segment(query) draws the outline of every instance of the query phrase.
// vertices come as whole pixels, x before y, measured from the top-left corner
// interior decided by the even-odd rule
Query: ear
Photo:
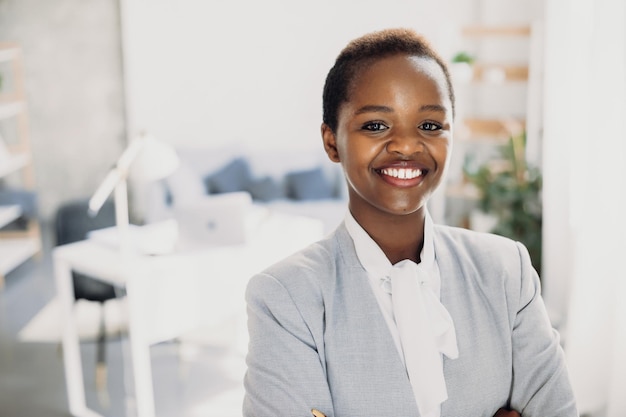
[[[336,138],[335,134],[332,130],[327,124],[323,123],[321,126],[321,132],[325,150],[330,160],[334,162],[340,162],[339,153],[337,149]]]

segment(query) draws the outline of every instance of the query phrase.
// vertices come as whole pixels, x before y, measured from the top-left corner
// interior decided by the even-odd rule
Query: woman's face
[[[433,59],[403,55],[396,55],[376,61],[361,71],[353,81],[348,101],[340,107],[337,130],[334,134],[327,125],[322,125],[322,133],[327,153],[331,159],[342,164],[348,184],[351,212],[358,220],[363,220],[363,216],[381,214],[402,215],[414,213],[422,209],[430,196],[442,181],[448,163],[452,141],[452,108],[443,71]]]

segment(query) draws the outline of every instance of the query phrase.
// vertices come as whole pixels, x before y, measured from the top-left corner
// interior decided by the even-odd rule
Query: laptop
[[[252,200],[250,194],[246,192],[234,192],[210,195],[199,200],[195,200],[192,204],[174,207],[174,217],[178,224],[178,241],[177,246],[179,250],[188,250],[199,249],[209,246],[245,244],[247,235],[246,220],[252,206]]]

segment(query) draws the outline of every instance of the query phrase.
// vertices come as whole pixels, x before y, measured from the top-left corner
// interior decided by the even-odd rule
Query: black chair
[[[55,223],[56,245],[61,245],[83,240],[87,237],[88,232],[115,225],[115,208],[113,202],[107,201],[95,217],[88,214],[88,200],[80,200],[66,203],[60,206],[56,214]],[[72,275],[75,300],[83,299],[100,303],[100,321],[97,339],[96,354],[97,358],[96,369],[96,384],[99,390],[106,388],[106,362],[105,358],[106,334],[106,324],[104,310],[104,303],[121,295],[120,290],[109,284],[92,277],[73,271]]]

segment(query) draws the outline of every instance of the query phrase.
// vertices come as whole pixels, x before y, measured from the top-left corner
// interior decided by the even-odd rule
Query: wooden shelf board
[[[457,134],[454,139],[460,142],[478,145],[482,145],[501,146],[507,144],[508,137],[500,136],[480,136],[476,134],[462,135]]]
[[[23,94],[17,91],[12,90],[14,91],[5,90],[5,91],[0,92],[0,106],[2,106],[13,103],[17,102],[21,102],[24,103],[25,99]]]
[[[20,217],[22,210],[19,205],[0,205],[0,229]]]
[[[473,79],[476,81],[488,81],[493,78],[502,77],[502,81],[527,81],[528,79],[529,69],[527,65],[514,65],[486,64],[488,63],[482,64],[473,64]]]
[[[457,135],[460,140],[470,140],[474,139],[485,140],[506,140],[511,136],[520,132],[524,129],[525,124],[525,120],[519,119],[497,119],[465,118],[457,129]]]
[[[27,260],[38,253],[41,249],[39,238],[29,238],[0,239],[0,276],[4,276],[13,270]]]
[[[531,26],[527,25],[499,26],[483,25],[478,25],[474,26],[469,26],[462,29],[462,35],[468,37],[497,36],[529,36],[531,33]]]
[[[25,229],[7,230],[4,231],[0,230],[0,242],[4,239],[15,239],[30,238],[34,238],[41,239],[41,234],[40,227],[38,221],[33,219],[30,219]]]

